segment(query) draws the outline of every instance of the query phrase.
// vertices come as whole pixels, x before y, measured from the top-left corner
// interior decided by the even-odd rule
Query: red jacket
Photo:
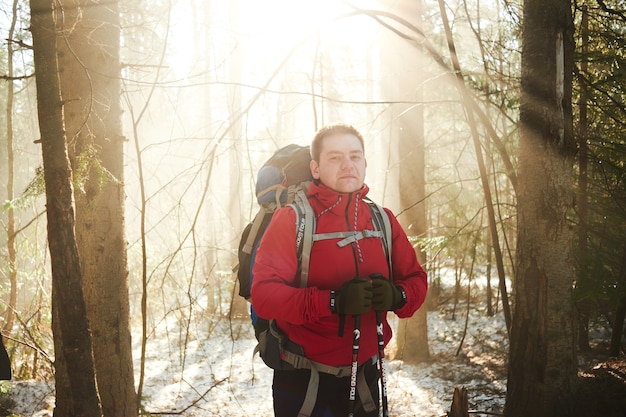
[[[387,261],[379,238],[365,238],[339,249],[336,243],[339,239],[322,240],[314,243],[311,252],[308,282],[307,288],[300,288],[297,272],[295,213],[291,208],[285,207],[276,211],[260,242],[253,268],[252,303],[258,316],[275,320],[278,326],[293,341],[303,347],[306,356],[311,360],[332,366],[342,366],[351,364],[353,317],[346,317],[343,337],[338,336],[339,315],[332,313],[329,306],[331,290],[338,290],[343,283],[357,276],[368,277],[374,273],[382,273],[385,277],[389,276]],[[320,184],[312,184],[307,194],[317,220],[316,233],[326,233],[355,230],[355,215],[357,232],[365,229],[374,230],[370,208],[361,199],[370,191],[366,185],[360,190],[349,194],[336,192]],[[392,259],[394,284],[401,286],[406,294],[408,303],[394,312],[401,318],[411,317],[424,301],[427,290],[427,275],[418,262],[415,251],[394,215],[385,208],[390,220],[392,231]],[[359,354],[359,364],[363,363],[377,353],[376,316],[372,310],[361,317],[361,336]],[[383,322],[384,327],[385,345],[391,339],[392,332],[385,315]]]

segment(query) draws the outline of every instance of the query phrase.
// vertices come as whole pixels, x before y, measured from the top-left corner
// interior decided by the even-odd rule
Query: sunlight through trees
[[[36,9],[27,0],[4,0],[0,2],[0,189],[2,202],[0,249],[1,327],[17,379],[53,380],[54,363],[63,363],[58,336],[52,333],[53,252],[60,242],[49,232],[50,197],[64,190],[50,188],[42,151],[42,117],[53,111],[37,97],[35,72],[59,80],[63,102],[64,146],[71,164],[73,217],[89,318],[98,385],[133,404],[131,415],[143,406],[144,368],[156,341],[166,343],[164,354],[185,369],[189,345],[211,337],[217,324],[227,320],[233,333],[225,344],[237,342],[237,332],[248,332],[248,304],[236,295],[234,272],[240,233],[257,210],[255,183],[258,169],[276,149],[290,143],[308,144],[318,127],[339,120],[353,124],[364,134],[370,198],[396,212],[429,273],[430,297],[419,321],[399,323],[396,357],[412,363],[435,360],[425,313],[441,309],[461,320],[475,310],[504,318],[511,332],[511,359],[507,400],[524,402],[536,394],[572,395],[573,390],[549,391],[575,374],[574,358],[596,347],[593,328],[605,330],[611,356],[623,355],[626,302],[626,218],[624,48],[626,11],[621,1],[434,1],[237,0],[117,1],[65,0],[55,3],[56,55],[60,68],[35,66]],[[515,377],[533,371],[526,366],[531,357],[538,368],[551,372],[544,391],[517,391]],[[538,44],[550,37],[558,19],[565,59],[553,62],[554,53],[539,54]],[[538,39],[530,38],[533,10],[546,22]],[[102,398],[103,415],[117,415],[115,401]],[[547,142],[540,152],[529,146],[536,134]],[[545,335],[543,348],[530,348],[536,335]],[[550,97],[556,106],[538,110]],[[559,269],[558,278],[542,266]],[[562,12],[552,21],[548,10]],[[570,338],[579,342],[568,352]]]

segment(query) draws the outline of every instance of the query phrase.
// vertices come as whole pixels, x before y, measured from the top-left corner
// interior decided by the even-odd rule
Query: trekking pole
[[[383,316],[383,311],[376,311],[376,326],[378,346],[378,360],[379,374],[381,387],[382,407],[382,417],[388,417],[389,415],[388,407],[387,384],[386,365],[384,355],[384,349]],[[377,273],[369,275],[372,278],[380,278],[384,279],[383,275]]]
[[[356,399],[357,387],[358,361],[358,357],[360,341],[360,315],[355,315],[354,318],[353,344],[352,353],[352,359],[350,379],[349,404],[349,410],[348,417],[354,417],[354,412]]]
[[[384,356],[384,340],[383,329],[382,312],[377,310],[376,315],[377,336],[378,340],[378,357],[380,377],[381,386],[382,408],[383,413],[382,414],[383,417],[389,417],[388,404],[387,389],[387,385],[386,366]]]

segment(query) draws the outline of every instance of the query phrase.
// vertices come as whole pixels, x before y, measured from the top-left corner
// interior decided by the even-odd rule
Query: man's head
[[[311,152],[312,160],[310,166],[313,177],[335,191],[344,193],[357,191],[363,187],[367,163],[364,154],[364,141],[362,135],[351,125],[338,123],[323,127],[317,132],[311,144]]]

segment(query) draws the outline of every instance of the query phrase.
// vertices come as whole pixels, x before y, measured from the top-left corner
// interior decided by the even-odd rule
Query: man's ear
[[[319,179],[320,177],[319,169],[319,165],[316,160],[311,160],[310,163],[310,168],[312,175],[314,179]]]

